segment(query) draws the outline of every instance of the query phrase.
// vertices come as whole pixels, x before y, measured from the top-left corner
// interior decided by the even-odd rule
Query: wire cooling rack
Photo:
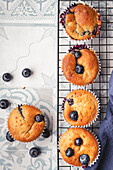
[[[90,0],[86,1],[82,1],[94,6],[101,15],[102,26],[101,29],[100,34],[93,39],[90,40],[86,43],[96,51],[101,61],[101,73],[100,75],[92,85],[88,85],[86,89],[89,89],[96,93],[100,100],[101,108],[100,115],[97,121],[89,128],[97,134],[100,126],[101,121],[103,120],[106,114],[106,108],[108,100],[108,84],[111,72],[113,68],[113,2],[109,0],[109,1],[104,0],[100,1],[95,0]],[[57,141],[59,141],[59,137],[69,128],[70,128],[69,124],[65,122],[62,112],[61,107],[63,99],[69,92],[75,89],[75,87],[66,80],[63,74],[62,69],[62,60],[68,51],[68,50],[71,46],[76,45],[75,41],[69,39],[68,36],[60,23],[60,14],[71,4],[76,1],[64,0],[59,0],[58,3],[58,72],[57,70],[58,76],[58,98],[57,105],[58,103],[57,129]],[[65,162],[64,161],[61,156],[59,151],[59,149],[57,153],[58,159],[57,166],[59,170],[64,170],[62,169],[69,170],[77,170],[82,169],[71,166]]]

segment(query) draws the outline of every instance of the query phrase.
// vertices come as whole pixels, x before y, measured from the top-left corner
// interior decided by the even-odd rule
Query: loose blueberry
[[[30,156],[34,158],[38,156],[40,153],[40,149],[35,147],[34,147],[30,149],[29,152]]]
[[[79,146],[82,145],[83,141],[81,138],[76,138],[75,141],[75,145]]]
[[[71,120],[76,121],[77,121],[78,117],[78,112],[76,111],[72,111],[70,114],[70,116]]]
[[[27,68],[26,68],[22,71],[22,75],[26,78],[28,78],[31,74],[31,70]]]
[[[84,67],[81,65],[76,65],[75,72],[78,74],[83,74],[84,70]]]
[[[8,100],[4,99],[3,99],[1,100],[0,101],[0,108],[2,109],[6,109],[9,105],[9,104]]]
[[[6,82],[9,82],[12,78],[11,74],[9,73],[5,73],[2,75],[2,79]]]
[[[88,164],[90,160],[89,155],[85,154],[81,154],[83,155],[80,155],[79,160],[82,164]]]
[[[44,116],[40,114],[37,114],[35,117],[35,121],[40,122],[44,121]]]
[[[47,128],[45,129],[44,130],[42,135],[44,138],[48,138],[50,136],[50,132]]]
[[[65,152],[66,156],[69,157],[73,156],[74,154],[74,150],[70,148],[68,148]]]
[[[81,55],[80,51],[75,51],[75,56],[76,58],[80,58],[81,56]]]
[[[11,135],[9,132],[9,130],[6,134],[6,139],[10,142],[16,141],[15,140]]]

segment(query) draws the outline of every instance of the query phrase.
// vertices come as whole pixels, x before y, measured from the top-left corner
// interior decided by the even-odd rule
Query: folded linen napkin
[[[98,138],[100,139],[101,145],[101,154],[100,158],[93,166],[85,168],[85,170],[113,170],[113,70],[111,76],[109,83],[109,101],[107,105],[107,109],[106,118],[102,121],[99,131]]]

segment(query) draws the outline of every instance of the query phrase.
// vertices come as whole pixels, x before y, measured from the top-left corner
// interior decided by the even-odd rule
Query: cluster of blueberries
[[[82,165],[83,169],[85,167],[87,167],[90,160],[89,155],[85,154],[81,154],[83,155],[80,155],[79,160],[82,164],[83,165],[85,166],[83,167]],[[66,156],[69,157],[73,156],[74,154],[74,150],[72,148],[68,148],[65,152]],[[83,142],[81,138],[76,138],[75,141],[75,145],[80,146],[81,146]]]
[[[41,152],[39,148],[35,147],[31,148],[29,151],[29,155],[30,153],[31,157],[37,157]],[[1,109],[5,109],[8,108],[8,107],[10,104],[8,100],[7,99],[4,99],[0,100],[0,107]],[[30,69],[26,68],[22,71],[22,75],[26,78],[30,77],[32,73]],[[12,79],[12,75],[9,73],[4,73],[2,77],[3,81],[8,82]],[[50,132],[48,128],[44,129],[42,136],[45,138],[48,138],[50,136]],[[35,116],[35,121],[39,122],[44,121],[44,116],[39,114]],[[6,139],[10,142],[16,141],[15,140],[11,135],[9,131],[6,133]],[[22,115],[22,110],[21,106],[23,105],[18,105],[18,108],[19,112],[24,119],[23,113]]]
[[[84,70],[84,67],[82,65],[76,64],[75,72],[78,74],[83,74]],[[74,56],[75,54],[76,62],[77,64],[77,59],[81,57],[81,55],[80,51],[75,51]]]
[[[9,105],[9,101],[5,99],[1,99],[3,100],[0,100],[0,108],[2,109],[6,109]],[[2,77],[3,81],[7,82],[11,81],[12,77],[13,76],[9,73],[4,73]],[[24,70],[23,68],[22,75],[26,78],[28,78],[32,73],[30,69],[26,68]]]
[[[29,78],[27,77],[31,76],[32,73],[30,69],[26,68],[22,71],[22,74],[25,78]],[[12,78],[12,75],[9,73],[4,73],[2,77],[2,78],[5,82],[9,82]]]

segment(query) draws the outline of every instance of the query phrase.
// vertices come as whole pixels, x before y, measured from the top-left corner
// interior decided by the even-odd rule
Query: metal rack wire
[[[95,124],[90,127],[90,129],[96,133],[98,133],[98,130],[100,126],[101,121],[103,120],[106,114],[106,108],[108,100],[108,84],[111,72],[113,68],[113,4],[112,0],[107,1],[105,0],[101,1],[93,0],[89,0],[85,1],[82,1],[94,6],[101,15],[101,17],[102,25],[100,34],[93,39],[90,40],[86,43],[90,46],[95,50],[100,58],[101,62],[101,69],[102,67],[101,73],[97,80],[91,85],[90,85],[86,88],[89,89],[95,92],[99,98],[100,100],[101,106],[101,110],[100,115],[98,119]],[[61,108],[62,101],[65,96],[71,91],[75,89],[75,87],[66,80],[62,72],[62,60],[65,55],[70,47],[71,46],[76,45],[75,41],[69,39],[67,34],[65,34],[65,30],[63,29],[61,24],[59,24],[60,19],[59,16],[67,6],[68,6],[75,1],[65,0],[59,0],[58,3],[58,72],[57,70],[58,76],[58,96],[57,107],[58,111],[57,122],[57,141],[59,141],[59,139],[60,135],[70,127],[64,120]],[[61,170],[65,169],[66,170],[70,170],[74,169],[79,170],[79,168],[74,168],[68,164],[65,163],[60,155],[60,153],[58,150],[57,155],[58,160],[57,164],[58,169]]]

